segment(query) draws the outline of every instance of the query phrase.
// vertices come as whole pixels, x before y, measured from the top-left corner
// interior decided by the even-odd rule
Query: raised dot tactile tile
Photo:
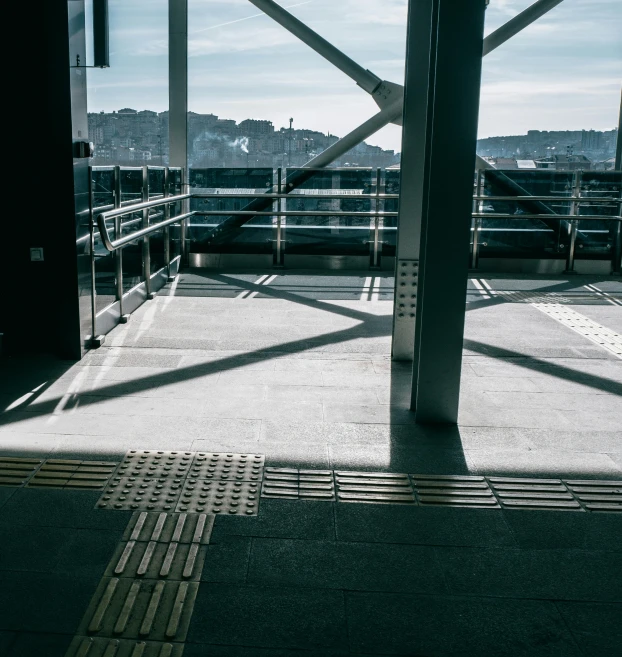
[[[176,512],[203,513],[226,515],[257,515],[259,506],[260,482],[228,481],[216,481],[193,479],[188,478],[185,482],[176,508]]]
[[[117,476],[126,477],[132,476],[136,477],[155,476],[162,478],[168,477],[173,478],[184,478],[188,473],[196,452],[160,451],[146,451],[130,450],[126,454],[117,471]]]
[[[389,503],[416,504],[413,488],[407,474],[403,474],[380,472],[369,472],[335,471],[335,478],[338,500],[348,502]]]
[[[483,476],[424,475],[410,475],[419,504],[423,506],[482,507],[494,508],[499,506],[491,489]]]
[[[181,657],[183,652],[183,643],[140,641],[127,639],[107,638],[83,636],[75,636],[67,652],[65,657]]]
[[[134,513],[123,535],[123,541],[156,541],[168,543],[173,541],[183,543],[198,543],[204,545],[209,543],[215,516],[202,513],[184,513],[148,512],[143,511]]]
[[[279,499],[308,500],[319,500],[332,501],[336,499],[333,473],[329,470],[302,470],[287,468],[265,468],[262,486],[262,497]]]
[[[185,640],[199,583],[188,581],[120,578],[116,577],[103,577],[78,630],[78,635],[157,641],[183,642]]]
[[[262,477],[265,457],[259,454],[212,453],[204,452],[198,452],[195,456],[188,477],[195,479],[208,479],[238,481],[260,481]]]
[[[136,510],[140,509],[153,510],[174,511],[182,490],[183,478],[147,476],[133,477],[121,477],[115,476],[108,483],[96,505],[97,508],[124,510]]]

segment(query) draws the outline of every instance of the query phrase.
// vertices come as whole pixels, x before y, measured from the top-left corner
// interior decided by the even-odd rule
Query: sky
[[[239,120],[250,118],[271,120],[277,129],[288,125],[289,116],[294,118],[294,128],[309,128],[342,136],[378,111],[371,97],[350,79],[245,0],[189,0],[189,110]],[[617,126],[622,78],[622,3],[618,0],[565,0],[560,5],[484,58],[480,108],[479,137],[525,134],[527,130],[609,130]],[[167,0],[110,0],[110,68],[88,70],[88,111],[111,111],[126,107],[162,111],[168,109]],[[318,33],[382,79],[403,84],[407,0],[279,0],[280,4]],[[486,15],[486,35],[531,4],[533,0],[491,0]],[[400,151],[401,129],[391,124],[366,141]]]

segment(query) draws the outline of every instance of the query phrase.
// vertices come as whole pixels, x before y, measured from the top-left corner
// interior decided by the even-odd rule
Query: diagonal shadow
[[[610,379],[587,373],[578,371],[568,367],[530,356],[511,350],[468,339],[464,340],[464,347],[481,354],[500,359],[515,359],[514,364],[540,373],[552,375],[559,378],[576,382],[606,392],[622,395],[622,384]]]

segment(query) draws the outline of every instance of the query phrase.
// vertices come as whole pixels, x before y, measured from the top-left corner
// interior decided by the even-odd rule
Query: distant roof
[[[531,159],[529,160],[516,160],[517,167],[520,169],[537,169],[536,165],[535,160]]]

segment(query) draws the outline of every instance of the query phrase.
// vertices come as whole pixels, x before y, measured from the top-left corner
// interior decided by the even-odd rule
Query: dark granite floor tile
[[[582,651],[585,657],[611,657],[618,655],[622,652],[622,639],[619,637],[612,637],[593,634],[583,634],[573,633],[573,638]]]
[[[586,532],[594,514],[584,512],[539,510],[516,510],[512,509],[503,511],[504,518],[512,531],[519,547],[528,548],[555,548],[580,549],[585,546]],[[604,549],[598,547],[594,545],[594,549]]]
[[[99,577],[67,577],[56,574],[6,571],[0,571],[0,629],[30,632],[49,632],[73,634],[99,582]]]
[[[15,487],[5,486],[0,486],[0,508],[2,508],[5,504],[15,492],[17,490]]]
[[[584,545],[585,549],[596,549],[620,552],[622,551],[622,514],[616,513],[589,513],[589,521],[586,526]]]
[[[62,574],[74,576],[86,576],[101,577],[114,553],[115,549],[123,534],[122,530],[76,529],[71,532],[70,540],[64,544],[54,571]]]
[[[277,500],[271,499],[262,499],[258,517],[239,517],[225,516],[217,518],[212,536],[214,541],[224,535],[239,535],[282,538],[308,538],[329,540],[334,539],[334,527],[333,504],[326,502]]]
[[[480,657],[485,654],[500,657],[578,657],[580,653],[553,604],[543,601],[494,600],[485,598],[436,597],[390,594],[347,592],[346,597],[350,650],[356,654],[387,655],[395,654],[413,657]]]
[[[131,512],[121,511],[110,511],[94,508],[102,492],[96,491],[45,490],[32,488],[26,488],[18,490],[0,510],[0,522],[17,525],[85,528],[110,529],[124,529],[131,516]]]
[[[9,655],[9,649],[14,640],[17,635],[17,632],[5,631],[0,631],[0,655]]]
[[[188,636],[188,643],[204,643],[208,641],[213,644],[251,646],[270,648],[295,648],[311,650],[330,649],[345,649],[347,640],[343,592],[320,590],[283,588],[245,587],[210,583],[199,588]]]
[[[63,657],[72,639],[72,634],[32,633],[19,633],[6,657]]]
[[[500,510],[489,510],[447,507],[448,508],[426,508],[406,506],[344,503],[337,503],[335,509],[336,534],[339,541],[399,543],[429,545],[480,546],[485,547],[506,546],[511,547],[515,545],[514,537]]]
[[[451,592],[460,595],[481,595],[511,598],[538,598],[571,600],[622,601],[622,580],[611,575],[622,571],[622,555],[611,552],[576,550],[546,550],[542,549],[526,550],[509,549],[455,548],[447,547],[438,549],[437,556]]]
[[[589,602],[557,601],[556,605],[567,625],[573,633],[581,633],[592,634],[610,637],[618,637],[622,642],[622,624],[620,620],[622,616],[622,603],[601,603]]]
[[[1,570],[14,571],[52,572],[60,557],[62,551],[71,541],[71,531],[67,528],[10,525],[6,523],[0,523],[0,534],[3,538],[0,542],[0,566]]]
[[[206,556],[200,581],[207,582],[214,582],[244,585],[246,579],[251,548],[251,538],[246,536],[222,535],[215,540],[213,536],[206,548]]]
[[[328,541],[253,539],[248,579],[249,584],[272,586],[286,586],[314,588],[442,594],[446,592],[444,579],[435,557],[435,547],[373,543],[347,543]]]
[[[352,653],[348,651],[336,651],[323,649],[315,650],[299,650],[260,648],[253,646],[225,646],[202,644],[186,644],[183,653],[184,657],[352,657]]]

